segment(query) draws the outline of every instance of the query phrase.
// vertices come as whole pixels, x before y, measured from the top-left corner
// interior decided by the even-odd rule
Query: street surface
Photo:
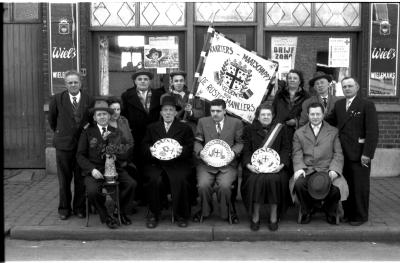
[[[275,261],[279,260],[302,261],[310,260],[317,261],[400,261],[400,243],[351,242],[215,242],[140,242],[103,240],[105,241],[73,241],[65,240],[43,241],[34,241],[14,240],[7,238],[5,242],[5,261],[55,260],[59,261],[80,260],[98,260],[102,261],[111,260],[175,260],[246,260]]]

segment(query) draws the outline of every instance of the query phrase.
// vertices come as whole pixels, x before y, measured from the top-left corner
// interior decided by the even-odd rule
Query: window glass
[[[91,4],[91,26],[95,27],[110,26],[123,26],[121,27],[135,26],[135,11],[136,3],[118,2],[115,3],[111,2],[95,2]]]
[[[265,20],[266,26],[293,26],[298,27],[307,26],[311,26],[311,3],[265,3]]]
[[[146,2],[141,2],[140,5],[140,26],[185,26],[185,2],[164,3]]]
[[[356,26],[360,26],[360,18],[359,14],[360,12],[359,8],[360,8],[358,3],[315,3],[315,10],[316,17],[315,22],[315,26],[319,27],[334,26],[348,27]]]
[[[14,3],[13,6],[13,13],[14,21],[21,21],[34,20],[38,20],[39,18],[39,4],[37,3]]]
[[[7,3],[3,3],[3,22],[10,22],[10,14],[11,4]]]
[[[222,2],[220,3],[206,2],[204,3],[195,3],[195,18],[197,22],[211,22],[214,13],[216,13],[214,21],[217,22],[255,22],[255,3],[236,3]]]
[[[141,35],[100,35],[98,44],[99,50],[99,81],[100,95],[114,95],[118,96],[127,88],[133,85],[131,78],[132,73],[141,68],[147,68],[155,74],[164,74],[173,69],[179,69],[182,60],[179,48],[179,43],[180,37],[176,35],[155,35],[151,36]],[[155,79],[152,83],[159,85],[159,80]]]

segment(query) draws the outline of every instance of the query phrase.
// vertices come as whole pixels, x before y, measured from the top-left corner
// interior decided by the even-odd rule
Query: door
[[[337,96],[343,96],[343,95],[340,83],[341,79],[346,76],[352,76],[356,77],[358,64],[357,37],[357,33],[349,32],[287,32],[283,33],[279,32],[268,32],[265,34],[266,56],[271,58],[271,37],[287,36],[290,37],[297,37],[297,47],[295,59],[295,69],[303,71],[305,83],[305,88],[310,90],[311,94],[314,92],[313,88],[309,86],[308,82],[313,76],[316,71],[322,71],[333,76],[333,79],[337,82],[334,94]],[[348,67],[328,67],[329,43],[329,38],[349,38],[350,42],[349,62]]]
[[[40,41],[42,34],[40,24],[3,24],[3,78],[4,106],[3,110],[4,114],[4,168],[45,168],[45,157],[44,159],[45,148],[44,141],[45,137],[43,103],[43,90],[47,89],[42,85],[41,72],[41,60],[40,55],[42,51],[40,47]]]

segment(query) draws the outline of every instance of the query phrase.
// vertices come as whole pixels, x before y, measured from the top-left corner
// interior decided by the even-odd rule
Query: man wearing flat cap
[[[337,129],[323,120],[324,112],[324,106],[318,102],[314,102],[309,105],[307,109],[309,118],[309,122],[296,131],[293,138],[293,167],[295,172],[293,178],[290,183],[290,187],[295,193],[301,205],[301,224],[308,224],[311,220],[311,215],[314,203],[323,200],[324,202],[323,207],[325,211],[327,222],[331,224],[336,224],[336,212],[338,208],[338,204],[341,198],[348,198],[340,193],[345,189],[339,189],[337,182],[341,184],[341,188],[348,184],[343,182],[344,178],[342,174],[344,159]]]
[[[120,162],[126,161],[127,157],[127,151],[130,147],[124,144],[122,133],[119,129],[113,127],[108,123],[113,110],[108,107],[108,102],[104,99],[97,99],[95,105],[90,111],[96,124],[84,130],[80,136],[77,153],[77,161],[83,172],[86,189],[89,200],[95,206],[100,218],[101,222],[106,224],[111,229],[117,228],[117,223],[115,219],[109,215],[105,206],[106,199],[101,191],[104,179],[106,157],[105,153],[106,147],[116,146],[119,150],[115,152],[115,160],[116,170],[118,174],[121,222],[125,225],[130,225],[131,221],[126,215],[131,212],[134,198],[134,193],[136,186],[135,180],[131,178],[127,172],[120,167]]]
[[[338,99],[337,97],[329,93],[329,87],[332,80],[331,75],[325,73],[320,71],[315,73],[313,78],[309,82],[310,87],[314,87],[317,93],[304,101],[302,105],[302,110],[301,115],[299,121],[299,126],[303,126],[305,124],[309,121],[307,110],[308,106],[312,103],[317,102],[321,103],[324,107],[324,116],[328,116],[332,111],[334,107],[335,103]]]
[[[153,73],[145,69],[140,69],[132,74],[132,79],[134,83],[133,87],[126,90],[121,96],[123,107],[121,114],[128,119],[129,124],[134,140],[136,143],[133,150],[133,161],[137,168],[136,180],[138,181],[137,197],[140,201],[145,202],[145,199],[143,189],[143,183],[141,179],[141,175],[143,172],[143,159],[140,147],[140,143],[143,139],[145,134],[146,126],[151,123],[160,119],[160,98],[164,91],[163,89],[152,89],[150,83],[153,78]]]
[[[162,204],[162,200],[169,191],[172,198],[173,216],[179,227],[186,227],[190,216],[189,183],[189,177],[194,176],[192,173],[192,159],[194,136],[190,127],[176,118],[177,112],[182,108],[177,103],[175,97],[168,95],[162,97],[161,106],[161,113],[162,119],[148,126],[143,142],[142,154],[146,157],[146,162],[144,170],[144,175],[146,179],[145,187],[148,198],[150,214],[148,216],[146,225],[149,229],[156,227],[160,218]],[[157,155],[158,149],[153,147],[154,143],[167,138],[174,139],[180,146],[168,145],[162,148],[162,153],[173,155],[165,159]]]

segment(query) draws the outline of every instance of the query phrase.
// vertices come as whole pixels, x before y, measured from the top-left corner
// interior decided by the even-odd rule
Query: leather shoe
[[[106,220],[105,222],[107,226],[111,229],[115,229],[118,228],[118,224],[111,216],[107,216]]]
[[[59,216],[61,220],[67,220],[69,216],[69,215],[60,214]]]
[[[232,224],[238,224],[239,222],[239,220],[236,213],[232,213],[230,216]]]
[[[268,225],[269,230],[274,231],[276,231],[278,228],[278,221],[277,221],[273,223],[271,221]]]
[[[256,222],[254,222],[251,218],[250,222],[251,220],[250,225],[250,229],[253,231],[258,231],[260,227],[260,220],[259,220]]]
[[[311,222],[311,214],[310,214],[306,213],[308,214],[303,214],[301,218],[301,224],[307,224]]]
[[[192,217],[193,222],[195,222],[199,223],[202,216],[202,212],[201,210],[199,211],[194,214],[193,219]],[[207,217],[205,216],[203,216],[203,220],[207,219]]]
[[[188,226],[188,222],[187,219],[185,219],[181,217],[179,219],[178,217],[177,224],[179,227],[186,227]]]
[[[132,223],[130,219],[124,214],[122,214],[120,215],[121,221],[121,223],[125,225],[131,225]]]
[[[149,228],[153,228],[157,227],[158,223],[158,218],[154,215],[153,214],[151,215],[147,218],[146,227]]]
[[[78,218],[82,218],[81,219],[86,217],[85,213],[79,212],[75,213],[75,214]]]
[[[350,221],[349,224],[353,226],[359,226],[365,223],[367,221]]]
[[[336,217],[331,215],[327,215],[326,218],[326,219],[329,224],[336,225]]]

